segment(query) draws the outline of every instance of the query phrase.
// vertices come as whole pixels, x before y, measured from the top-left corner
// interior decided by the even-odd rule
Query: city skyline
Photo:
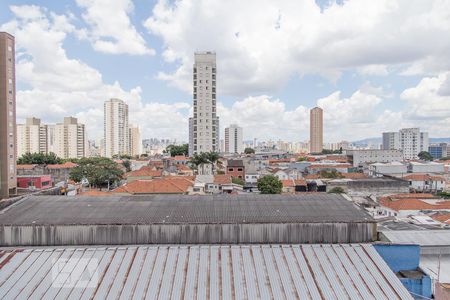
[[[0,16],[0,30],[10,32],[17,39],[18,122],[32,115],[54,124],[62,115],[74,115],[89,128],[90,139],[100,138],[102,130],[102,102],[112,97],[124,99],[130,105],[130,119],[141,126],[143,137],[164,137],[188,140],[188,119],[192,112],[190,81],[193,51],[214,50],[217,54],[217,64],[221,72],[221,92],[217,106],[223,128],[235,122],[246,128],[245,138],[303,140],[308,136],[308,109],[315,106],[324,108],[325,135],[329,141],[351,140],[377,136],[382,132],[417,126],[437,137],[449,137],[449,78],[448,41],[444,40],[438,45],[426,41],[435,39],[437,34],[449,34],[450,28],[440,11],[448,11],[448,3],[428,1],[415,3],[416,9],[405,14],[405,3],[389,5],[382,1],[331,3],[308,1],[299,2],[293,9],[306,18],[295,18],[283,2],[263,5],[251,1],[243,7],[243,12],[256,7],[263,7],[253,27],[245,21],[248,14],[236,14],[236,25],[219,27],[209,23],[204,7],[198,6],[197,23],[180,17],[192,16],[191,9],[181,1],[179,6],[168,3],[147,2],[145,10],[141,3],[125,1],[106,12],[90,1],[67,1],[56,4],[45,1],[38,6],[15,5],[14,1],[3,1]],[[299,29],[303,26],[317,28],[334,18],[345,18],[346,22],[330,22],[338,36],[345,33],[354,44],[337,47],[336,40],[323,29],[308,33]],[[410,33],[385,40],[378,30],[400,24]],[[123,31],[115,32],[105,20],[105,15],[120,18]],[[279,37],[288,43],[275,52],[259,42],[276,43]],[[435,20],[434,25],[425,22],[418,33],[410,21],[423,18]],[[192,39],[186,37],[189,32],[196,32],[200,27],[203,31]],[[300,35],[306,44],[298,44],[293,37]],[[46,43],[39,43],[34,39],[38,36],[47,38]],[[222,20],[228,23],[232,14],[224,13]],[[180,43],[172,35],[171,30],[184,41]],[[329,40],[325,51],[321,40]],[[39,104],[45,101],[52,110]]]

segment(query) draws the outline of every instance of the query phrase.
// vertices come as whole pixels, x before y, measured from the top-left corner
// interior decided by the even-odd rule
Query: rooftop
[[[352,299],[412,299],[410,294],[372,246],[364,244],[343,245],[295,245],[189,246],[166,246],[160,245],[134,247],[130,246],[99,248],[67,248],[13,249],[5,250],[0,262],[2,263],[0,298],[11,299],[18,297],[38,299],[91,299],[95,298],[104,299],[141,299],[145,298],[162,299]]]
[[[339,195],[325,194],[268,195],[256,194],[250,195],[223,195],[201,196],[173,195],[119,196],[94,197],[84,196],[75,197],[59,196],[29,196],[0,212],[0,225],[29,225],[112,224],[230,224],[265,223],[365,223],[374,221],[365,211],[343,197]]]
[[[421,246],[450,246],[450,230],[403,230],[399,231],[382,231],[384,238],[393,243],[400,244],[417,244]]]

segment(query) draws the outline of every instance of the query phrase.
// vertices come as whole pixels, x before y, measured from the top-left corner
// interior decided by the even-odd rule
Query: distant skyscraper
[[[383,150],[398,150],[400,149],[400,145],[399,132],[386,132],[382,134],[382,145]]]
[[[212,52],[200,52],[195,54],[195,62],[193,68],[193,117],[189,119],[189,154],[213,151],[219,151],[219,118],[216,113],[216,101],[217,97],[216,90],[216,54]]]
[[[225,152],[228,153],[239,153],[237,154],[243,153],[243,132],[242,128],[235,124],[231,124],[229,127],[225,128]]]
[[[316,107],[310,110],[310,152],[313,153],[321,153],[323,150],[323,111],[320,107]]]
[[[16,102],[15,79],[15,40],[13,36],[4,32],[0,32],[0,199],[16,193],[17,186],[16,171]]]
[[[137,126],[130,125],[129,128],[129,139],[130,145],[129,147],[131,156],[138,156],[142,154],[142,142],[139,127]]]
[[[396,149],[397,150],[402,150],[404,159],[410,160],[411,159],[418,159],[418,154],[422,151],[428,151],[429,143],[428,132],[420,132],[420,128],[402,128],[398,133],[394,132],[389,132],[383,133],[383,149],[388,150]]]
[[[17,154],[19,158],[26,153],[48,153],[48,126],[41,123],[40,119],[32,117],[33,118],[27,118],[25,124],[17,124]]]
[[[104,156],[109,157],[118,154],[129,154],[129,140],[128,105],[122,100],[114,98],[104,102]]]
[[[65,117],[63,123],[59,123],[54,126],[54,146],[53,148],[54,152],[58,157],[66,159],[67,158],[81,158],[87,156],[88,144],[86,137],[85,125],[78,123],[77,118],[71,117]]]

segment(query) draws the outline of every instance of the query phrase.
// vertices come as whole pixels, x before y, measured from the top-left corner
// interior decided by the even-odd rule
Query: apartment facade
[[[399,132],[386,132],[382,134],[382,144],[383,150],[396,150],[400,149],[400,145]]]
[[[244,149],[243,148],[243,129],[237,125],[232,123],[229,127],[225,128],[225,145],[224,149],[226,153],[235,153],[239,154],[243,153]]]
[[[48,153],[48,126],[41,123],[41,120],[37,118],[31,117],[32,118],[27,118],[25,124],[17,124],[17,156],[20,157],[27,153]]]
[[[142,154],[142,141],[139,126],[129,125],[129,140],[130,146],[129,144],[130,154],[132,156],[138,156]]]
[[[208,152],[212,151],[219,152],[219,118],[216,111],[217,91],[217,83],[216,54],[212,52],[198,52],[194,54],[195,60],[193,67],[193,116],[189,120],[189,155],[191,156],[195,153]]]
[[[86,136],[85,125],[78,123],[77,118],[71,117],[65,117],[64,122],[54,125],[54,145],[53,150],[56,155],[61,158],[81,158],[87,156],[87,141]]]
[[[316,107],[310,110],[310,153],[321,153],[323,150],[323,111],[320,107]]]
[[[129,128],[128,105],[121,99],[112,98],[104,103],[104,156],[110,158],[114,155],[130,154]]]
[[[403,158],[407,160],[416,159],[418,158],[418,154],[422,151],[428,151],[429,145],[429,138],[427,132],[420,132],[420,128],[404,128],[397,132],[389,132],[383,133],[383,149],[387,150],[391,150],[395,149],[403,151]]]
[[[5,32],[0,32],[0,198],[7,198],[10,194],[15,194],[17,189],[16,166],[16,101],[15,78],[15,38],[11,35]]]

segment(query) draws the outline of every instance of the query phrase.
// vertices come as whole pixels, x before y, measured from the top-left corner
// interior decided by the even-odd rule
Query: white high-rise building
[[[54,126],[54,135],[53,148],[54,152],[58,157],[63,158],[81,158],[87,156],[87,141],[86,136],[85,125],[78,123],[77,118],[71,117],[65,117],[63,123],[59,123]]]
[[[418,154],[422,151],[428,151],[429,142],[428,133],[426,132],[420,132],[420,128],[404,128],[398,132],[389,132],[383,133],[383,150],[401,150],[403,153],[403,158],[408,160],[413,159],[418,159]]]
[[[104,157],[111,157],[117,154],[130,154],[129,145],[129,136],[128,105],[122,100],[114,98],[104,102]]]
[[[133,156],[138,156],[142,154],[142,142],[139,127],[137,126],[129,125],[129,140],[130,144],[129,149],[130,147],[130,155]]]
[[[400,149],[400,145],[399,132],[386,132],[382,134],[382,145],[383,150],[398,150]]]
[[[225,128],[225,152],[228,153],[236,153],[240,154],[243,153],[243,129],[237,125],[232,123],[229,127]]]
[[[27,153],[48,153],[48,144],[47,140],[48,134],[47,125],[41,124],[41,120],[37,118],[31,117],[33,118],[27,118],[25,124],[17,124],[17,156],[20,157]]]
[[[216,106],[217,92],[216,77],[217,73],[216,66],[216,54],[212,52],[199,52],[195,54],[195,62],[193,68],[193,117],[189,119],[189,156],[195,153],[208,152],[212,151],[219,152],[219,118],[217,115]]]

